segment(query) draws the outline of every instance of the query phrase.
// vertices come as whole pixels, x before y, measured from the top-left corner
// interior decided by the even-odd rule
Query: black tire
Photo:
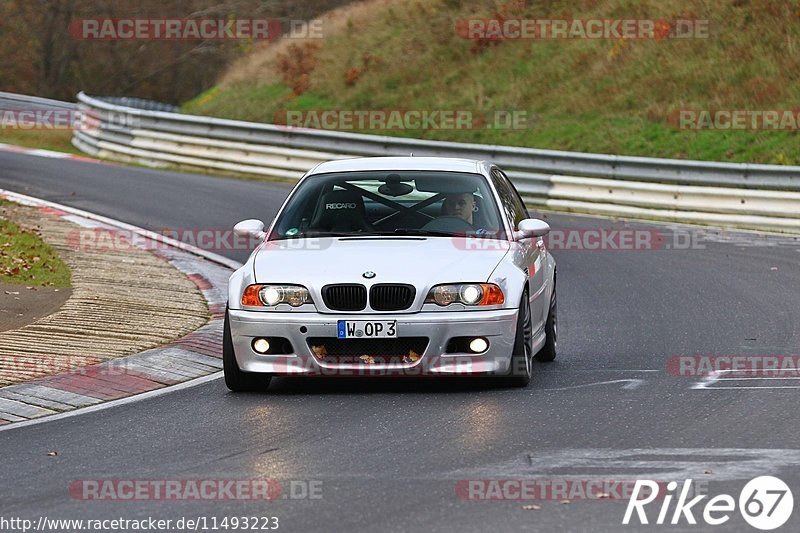
[[[511,387],[525,387],[530,383],[532,375],[532,322],[530,308],[526,291],[522,296],[517,320],[514,347],[513,346],[510,366],[506,375],[502,378],[504,385]]]
[[[535,356],[535,359],[540,362],[551,362],[555,360],[557,355],[557,336],[558,332],[557,315],[557,298],[555,281],[554,277],[554,285],[551,298],[547,320],[545,326],[546,343]]]
[[[236,361],[230,328],[228,311],[226,310],[224,322],[223,343],[223,367],[225,382],[226,386],[233,392],[245,392],[266,390],[270,384],[272,376],[269,374],[244,372],[240,370]]]

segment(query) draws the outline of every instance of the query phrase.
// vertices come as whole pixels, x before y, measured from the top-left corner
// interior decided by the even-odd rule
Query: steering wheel
[[[424,225],[421,229],[435,231],[446,231],[458,233],[464,233],[474,231],[473,226],[463,219],[460,216],[440,216]]]

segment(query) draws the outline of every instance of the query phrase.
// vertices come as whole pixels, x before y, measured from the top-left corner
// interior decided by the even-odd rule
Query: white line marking
[[[58,159],[67,159],[72,157],[72,155],[67,153],[53,151],[41,149],[32,149],[24,153],[28,155]]]
[[[732,233],[740,233],[755,237],[762,236],[782,237],[785,238],[795,236],[784,232],[765,230],[757,230],[698,223],[694,224],[690,223],[665,220],[661,221],[642,218],[635,218],[623,215],[593,214],[587,214],[549,208],[540,204],[526,203],[526,205],[530,210],[543,213],[570,217],[575,218],[586,218],[603,219],[612,222],[626,221],[647,226],[668,226],[671,230],[673,226],[679,229],[684,229],[688,231],[702,229]]]
[[[742,372],[742,370],[726,369],[712,372],[701,381],[694,384],[690,389],[697,390],[744,390],[767,389],[800,389],[800,385],[775,386],[771,385],[755,386],[714,386],[715,384],[728,381],[751,381],[774,380],[784,381],[787,380],[798,380],[800,377],[725,377],[724,374],[735,372]]]
[[[19,154],[56,159],[67,159],[83,157],[83,156],[74,155],[69,153],[40,149],[28,148],[10,144],[0,143],[0,150]]]
[[[765,390],[772,389],[800,389],[800,386],[768,386],[738,386],[732,387],[722,386],[718,386],[707,389],[708,390],[752,390],[761,389]]]
[[[128,397],[110,401],[87,407],[77,409],[56,414],[0,426],[0,432],[26,427],[34,425],[73,417],[148,399],[166,394],[183,390],[199,385],[222,378],[224,373],[220,371],[175,385],[169,386]]]
[[[728,378],[722,378],[721,381],[739,381],[756,380],[760,381],[761,380],[796,380],[800,379],[800,377],[732,377]]]
[[[690,448],[574,449],[533,450],[528,454],[480,467],[456,469],[448,474],[457,479],[468,479],[554,477],[561,479],[602,479],[627,480],[645,477],[664,481],[691,479],[717,482],[730,480],[749,479],[769,472],[776,473],[785,469],[800,469],[800,450],[792,449]],[[714,474],[704,478],[702,472],[709,468]],[[603,473],[595,472],[596,468],[603,468]]]
[[[543,392],[554,391],[562,391],[588,387],[601,385],[623,383],[627,383],[621,389],[633,390],[641,386],[644,382],[644,380],[638,379],[621,379],[619,380],[614,380],[590,383],[559,388],[545,389],[539,389]]]
[[[690,389],[698,390],[702,390],[707,389],[722,378],[719,377],[720,371],[712,371],[708,376],[704,377],[701,381],[694,384]]]

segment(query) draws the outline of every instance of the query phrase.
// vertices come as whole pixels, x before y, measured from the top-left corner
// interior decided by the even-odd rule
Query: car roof
[[[310,171],[308,175],[337,172],[360,171],[443,171],[488,174],[489,162],[467,159],[436,157],[407,157],[371,157],[344,159],[325,162],[318,165]]]

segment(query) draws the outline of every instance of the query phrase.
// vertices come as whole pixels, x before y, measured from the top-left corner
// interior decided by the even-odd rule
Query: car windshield
[[[479,174],[438,171],[372,171],[323,174],[307,178],[292,195],[286,207],[276,222],[270,240],[311,237],[340,236],[393,236],[397,235],[443,237],[464,236],[484,238],[505,239],[506,233],[486,178]]]

